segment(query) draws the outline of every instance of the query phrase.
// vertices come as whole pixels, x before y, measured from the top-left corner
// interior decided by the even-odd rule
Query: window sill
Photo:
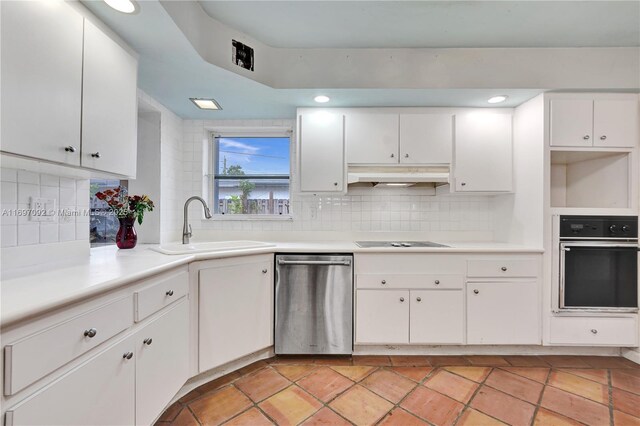
[[[293,220],[293,215],[290,214],[286,215],[228,215],[222,215],[218,214],[213,216],[212,219],[203,219],[202,222],[217,221],[289,221]]]

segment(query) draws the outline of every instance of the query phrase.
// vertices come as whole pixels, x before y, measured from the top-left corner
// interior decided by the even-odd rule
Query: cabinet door
[[[199,280],[199,367],[202,372],[273,345],[273,279],[272,264],[265,262],[248,262],[243,264],[211,268],[200,271]]]
[[[78,166],[80,162],[80,140],[82,73],[82,48],[83,18],[74,10],[63,2],[39,1],[4,1],[0,3],[1,15],[1,102],[2,118],[1,129],[2,151]],[[75,152],[65,151],[65,147],[73,147]]]
[[[550,101],[550,146],[575,146],[584,147],[593,145],[593,100],[561,100],[555,99]]]
[[[638,129],[640,118],[638,114],[638,102],[635,100],[596,100],[594,103],[594,146],[607,147],[635,147],[638,143],[639,134]]]
[[[464,342],[464,331],[463,292],[458,290],[452,291],[411,291],[410,326],[410,342],[425,344],[460,344]]]
[[[413,164],[451,164],[452,150],[453,116],[448,114],[400,114],[400,125],[400,163]]]
[[[344,115],[324,110],[319,110],[299,115],[300,161],[300,183],[302,192],[343,192],[345,183],[344,173],[345,167],[344,144]]]
[[[467,344],[540,344],[540,330],[538,292],[537,282],[507,282],[475,283],[469,282],[467,286]]]
[[[137,146],[137,60],[127,52],[118,44],[89,21],[85,21],[82,111],[82,166],[135,178]]]
[[[512,190],[513,181],[512,134],[512,114],[476,111],[475,112],[457,115],[455,119],[455,155],[454,164],[455,192],[508,192]]]
[[[399,114],[352,113],[345,116],[345,140],[347,148],[347,161],[351,164],[397,164],[399,152]]]
[[[126,353],[135,351],[133,341],[129,338],[104,351],[6,412],[6,425],[130,425],[134,423],[135,383],[135,357],[128,359],[122,356]]]
[[[150,425],[162,411],[188,379],[189,355],[189,337],[188,304],[185,297],[178,304],[163,315],[147,325],[135,335],[136,360],[136,425]]]
[[[375,343],[382,344],[409,343],[409,291],[401,290],[358,290],[356,296],[356,343]]]

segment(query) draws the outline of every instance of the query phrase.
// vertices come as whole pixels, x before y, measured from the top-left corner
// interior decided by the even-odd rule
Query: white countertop
[[[542,253],[542,249],[498,243],[483,242],[469,243],[451,243],[441,242],[452,247],[422,248],[359,248],[354,242],[276,242],[274,247],[239,250],[229,250],[206,253],[179,255],[167,255],[151,250],[154,245],[141,245],[131,250],[118,250],[115,246],[92,249],[88,260],[77,265],[19,277],[3,281],[0,286],[1,303],[0,326],[5,327],[27,318],[42,314],[83,300],[182,265],[195,261],[236,256],[279,252],[316,253],[508,253]]]

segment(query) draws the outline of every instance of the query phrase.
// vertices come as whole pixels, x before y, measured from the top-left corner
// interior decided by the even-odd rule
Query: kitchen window
[[[290,136],[286,131],[278,134],[245,135],[215,134],[212,139],[212,149],[211,174],[213,181],[211,189],[212,208],[216,217],[232,217],[241,218],[278,216],[278,217],[290,216]]]

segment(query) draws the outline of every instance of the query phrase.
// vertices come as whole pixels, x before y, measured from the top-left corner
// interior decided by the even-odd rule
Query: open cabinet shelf
[[[630,207],[631,152],[591,151],[561,151],[555,150],[551,153],[551,208],[591,208],[624,209]]]

